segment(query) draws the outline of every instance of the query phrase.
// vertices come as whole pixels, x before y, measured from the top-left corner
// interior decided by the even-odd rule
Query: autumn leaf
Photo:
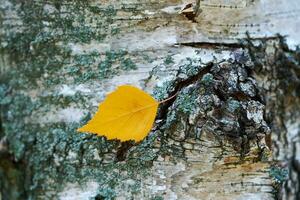
[[[159,103],[153,97],[141,90],[135,87],[128,85],[124,85],[117,88],[117,90],[109,94],[103,102],[99,106],[98,110],[91,120],[87,124],[77,130],[80,132],[87,132],[96,134],[100,136],[105,136],[109,139],[118,139],[122,141],[135,140],[136,142],[140,141],[145,138],[151,129],[156,115]]]

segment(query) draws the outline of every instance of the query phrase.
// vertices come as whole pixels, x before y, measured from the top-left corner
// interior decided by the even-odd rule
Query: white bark
[[[23,94],[34,101],[47,97],[74,97],[79,94],[85,101],[84,105],[74,100],[66,106],[62,106],[60,102],[47,102],[27,113],[20,119],[27,127],[36,124],[42,127],[62,122],[67,124],[78,123],[89,112],[94,113],[99,102],[103,100],[106,94],[114,90],[117,86],[125,84],[135,85],[150,93],[155,91],[155,86],[162,86],[166,81],[178,78],[178,70],[187,58],[201,59],[201,66],[225,62],[224,66],[234,56],[234,52],[248,52],[238,40],[247,38],[246,32],[253,38],[268,38],[277,45],[277,34],[286,36],[287,43],[291,49],[300,44],[299,30],[300,24],[300,3],[296,0],[283,1],[279,0],[201,0],[199,14],[188,20],[187,15],[193,16],[193,9],[185,9],[190,2],[194,6],[197,2],[182,0],[139,1],[129,0],[115,1],[95,0],[87,2],[65,1],[43,1],[15,2],[8,0],[1,0],[1,19],[2,27],[0,27],[2,54],[0,51],[0,71],[3,78],[12,71],[18,72],[18,62],[12,57],[18,47],[9,47],[15,42],[8,39],[14,33],[28,33],[35,24],[27,21],[27,12],[21,13],[22,9],[41,9],[37,15],[41,17],[37,23],[43,23],[42,27],[27,44],[30,55],[37,55],[36,60],[43,50],[39,49],[45,38],[44,34],[49,34],[56,47],[70,50],[70,62],[60,62],[61,66],[53,72],[45,70],[41,72],[41,76],[35,79],[37,85],[32,87],[16,88],[8,95]],[[181,142],[168,138],[168,145],[183,147],[184,157],[158,155],[155,159],[146,176],[140,174],[135,177],[118,180],[119,184],[114,189],[116,199],[150,199],[156,197],[184,200],[201,199],[258,199],[265,200],[274,199],[274,180],[269,175],[271,160],[287,161],[294,155],[299,162],[299,140],[293,146],[283,147],[283,157],[277,154],[272,158],[272,152],[267,147],[264,153],[266,157],[263,161],[257,161],[259,151],[255,140],[249,142],[249,151],[241,161],[241,150],[235,150],[232,143],[236,143],[227,138],[220,138],[211,132],[202,131],[199,139],[189,138]],[[116,74],[106,78],[91,78],[79,83],[73,80],[77,75],[67,74],[68,69],[74,65],[76,56],[85,55],[96,52],[100,55],[90,64],[79,63],[80,70],[95,71],[101,59],[105,59],[105,52],[114,52],[122,50],[127,52],[124,58],[130,58],[137,67],[137,70],[118,70]],[[29,192],[32,198],[43,199],[87,199],[95,197],[104,186],[95,178],[96,174],[92,174],[86,180],[77,182],[63,181],[55,191],[52,186]],[[67,147],[63,156],[55,150],[51,153],[54,158],[49,163],[57,168],[67,166],[81,167],[92,162],[100,162],[113,163],[116,156],[116,145],[106,155],[99,153],[101,149],[92,145],[81,154],[76,150]],[[73,32],[67,40],[62,37],[68,33],[68,26],[52,27],[53,19],[65,19],[69,17],[69,12],[71,17],[81,16],[86,28],[108,36],[98,40],[91,36],[89,41],[76,41]],[[285,125],[289,144],[298,137],[300,121],[287,121]],[[272,110],[267,104],[247,114],[248,119],[258,124],[266,124],[264,117],[265,107]],[[265,85],[277,80],[262,80],[268,76],[258,75],[253,77],[259,86],[271,91],[265,95],[273,95],[271,88]],[[0,134],[2,140],[7,133],[13,142],[19,139],[12,137],[13,131],[8,129],[9,120],[3,120],[4,134]],[[64,81],[45,86],[45,82],[56,77],[64,77]],[[58,51],[47,58],[53,59],[64,60]],[[154,140],[153,152],[159,152],[160,140]],[[286,194],[285,199],[294,199],[299,190]],[[73,28],[83,26],[75,17],[72,23]],[[119,67],[123,61],[119,60],[112,62],[112,69]],[[139,192],[132,193],[132,185],[140,183]],[[268,44],[265,53],[272,56],[273,46]],[[2,115],[5,119],[9,118],[9,110],[3,108]],[[58,179],[49,179],[41,182],[51,185]],[[41,184],[29,176],[31,186]],[[283,142],[272,132],[272,136],[281,146]],[[99,9],[99,13],[93,13],[87,5]],[[107,12],[104,17],[99,14],[110,8],[114,14]],[[17,154],[14,146],[10,145],[11,150],[13,157]],[[78,144],[79,140],[71,140],[67,145]],[[117,174],[127,173],[116,167]],[[17,55],[28,56],[18,49]],[[94,158],[84,158],[85,154],[94,155]],[[13,79],[28,80],[24,77],[13,77]],[[90,168],[102,168],[102,163]],[[22,61],[24,68],[31,65]],[[172,59],[171,64],[166,63],[167,58]],[[29,158],[33,150],[26,150],[28,154]],[[76,165],[81,158],[83,165]],[[6,80],[5,84],[10,85],[12,81]],[[264,146],[264,137],[259,142]],[[299,178],[293,182],[299,184]],[[53,137],[60,140],[54,133]],[[56,172],[59,177],[64,175]],[[117,30],[118,34],[111,34]],[[154,130],[151,134],[158,134]],[[23,5],[33,6],[28,8]],[[134,152],[137,147],[132,147]],[[266,64],[265,68],[271,67]]]

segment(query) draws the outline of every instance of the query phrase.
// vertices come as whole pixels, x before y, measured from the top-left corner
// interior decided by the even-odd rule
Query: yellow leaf
[[[117,88],[117,90],[109,94],[106,98],[103,103],[100,104],[98,110],[91,120],[87,124],[77,130],[83,132],[95,133],[100,136],[105,136],[109,139],[118,139],[122,141],[134,140],[138,142],[145,138],[151,129],[156,115],[159,103],[153,97],[141,90],[135,87],[128,85],[124,85]]]

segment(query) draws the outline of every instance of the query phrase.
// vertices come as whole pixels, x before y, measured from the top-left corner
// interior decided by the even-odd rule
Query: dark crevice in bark
[[[210,117],[204,119],[205,122],[211,121],[214,125],[219,124],[219,125],[215,127],[213,132],[215,131],[224,133],[218,136],[219,133],[214,133],[220,140],[221,143],[224,138],[219,136],[225,136],[228,140],[232,141],[233,146],[236,150],[240,152],[241,160],[249,152],[250,146],[250,141],[256,139],[256,137],[248,136],[246,134],[246,127],[251,125],[246,116],[242,116],[238,117],[239,128],[237,132],[226,132],[220,123],[223,117],[227,118],[226,117],[228,111],[222,110],[225,109],[224,105],[229,99],[233,99],[239,102],[243,102],[252,100],[263,104],[261,99],[258,95],[251,97],[247,95],[240,91],[234,92],[227,92],[227,88],[224,92],[222,87],[229,88],[226,84],[222,86],[214,85],[211,89],[216,96],[220,99],[223,105],[222,108],[214,107],[215,119]],[[184,88],[186,88],[190,85],[195,84],[196,90],[198,86],[196,86],[205,74],[211,73],[214,74],[214,77],[217,82],[225,83],[227,79],[228,73],[225,77],[221,76],[216,79],[216,75],[224,72],[212,72],[212,68],[216,65],[218,65],[221,63],[209,63],[208,65],[194,76],[182,81],[175,82],[175,88],[173,92],[168,96],[172,96],[180,92]],[[166,118],[170,108],[176,100],[176,97],[170,101],[162,105],[160,112],[159,119],[162,119],[162,124]],[[229,65],[228,71],[237,70],[232,66],[236,65],[233,63],[228,63]],[[192,125],[189,124],[188,120],[185,120],[186,128],[188,127],[188,130],[192,130]],[[190,135],[190,131],[185,131],[185,141]],[[246,111],[237,111],[242,115]],[[175,141],[177,141],[176,138],[171,138]],[[182,145],[183,153],[185,148]],[[198,116],[197,121],[201,120]],[[219,117],[217,117],[218,113],[219,109]]]
[[[1,113],[2,113],[1,109],[2,109],[0,105],[0,140],[4,135],[4,133],[2,124],[2,120]]]
[[[108,199],[106,197],[99,194],[95,196],[94,200],[103,200]]]
[[[127,142],[122,142],[120,147],[117,150],[116,156],[116,160],[114,161],[119,162],[124,161],[126,159],[128,152],[129,149],[135,145],[134,141],[125,141]]]
[[[215,43],[209,42],[186,42],[184,43],[175,43],[174,45],[186,46],[191,47],[197,48],[212,49],[217,50],[218,48],[225,49],[231,49],[244,48],[245,46],[243,44],[239,43],[219,43],[213,42]]]
[[[26,172],[25,174],[26,166],[26,162],[23,160],[16,161],[14,155],[9,150],[9,143],[5,135],[5,131],[3,125],[3,120],[2,111],[3,107],[0,106],[0,192],[0,196],[3,200],[18,199],[27,199],[28,197],[25,187],[26,187]]]
[[[171,97],[179,93],[182,88],[186,87],[194,83],[199,80],[212,69],[213,65],[213,63],[208,63],[206,67],[205,67],[201,70],[195,75],[188,78],[189,79],[182,80],[177,82],[175,87],[174,91],[169,94],[169,97]],[[160,106],[158,115],[157,119],[166,119],[168,111],[168,108],[175,102],[176,98],[176,95],[175,97],[164,103]]]
[[[284,41],[285,40],[285,36],[278,35],[276,36],[266,37],[262,38],[256,37],[257,38],[251,37],[249,33],[246,33],[246,38],[240,40],[240,42],[233,43],[215,42],[187,42],[175,43],[174,45],[188,46],[191,47],[197,48],[212,49],[217,50],[218,48],[221,49],[239,49],[237,48],[247,49],[250,47],[249,44],[254,47],[255,47],[254,42],[256,41],[260,41],[264,43],[267,41],[272,40],[276,40],[278,39],[283,42],[281,42],[281,48],[285,50],[286,51],[290,51],[287,45]],[[258,58],[252,57],[255,60]]]
[[[197,22],[195,21],[196,13],[194,12],[193,5],[194,4],[190,3],[188,4],[181,10],[181,14],[182,14],[189,20],[193,22]]]
[[[246,110],[245,108],[239,112],[237,118],[232,117],[233,122],[238,119],[239,126],[237,129],[238,131],[234,133],[223,130],[222,124],[218,126],[216,126],[215,131],[224,133],[215,133],[227,137],[231,141],[234,146],[240,146],[235,149],[241,153],[241,159],[249,152],[251,141],[256,141],[259,150],[258,155],[258,160],[263,159],[263,153],[266,148],[260,144],[261,138],[260,134],[265,134],[266,145],[271,149],[271,141],[268,127],[272,126],[269,119],[267,120],[265,109],[263,109],[263,120],[266,120],[266,124],[260,124],[260,128],[255,128],[258,124],[247,118],[246,114]],[[255,102],[254,104],[265,106],[266,104],[265,93],[253,82],[255,92],[254,96],[247,94],[239,88],[237,91],[227,91],[230,86],[226,84],[228,77],[223,77],[223,72],[219,71],[215,72],[211,71],[213,66],[220,63],[210,63],[207,67],[202,70],[196,75],[182,81],[178,81],[174,83],[175,87],[174,91],[169,94],[169,97],[179,92],[184,88],[198,81],[206,74],[210,72],[222,85],[216,85],[212,89],[213,93],[221,100],[222,104],[226,103],[230,99],[238,101],[244,105],[251,104],[251,102]],[[263,38],[262,43],[258,47],[254,45],[254,40],[262,40],[259,38],[251,38],[249,37],[240,43],[234,44],[212,43],[179,43],[176,45],[181,45],[202,48],[210,48],[215,49],[219,47],[222,48],[231,48],[234,52],[236,48],[241,48],[246,52],[248,51],[249,55],[247,60],[253,61],[251,65],[247,65],[245,59],[232,61],[233,60],[228,61],[229,66],[228,70],[234,72],[236,69],[236,65],[240,68],[244,68],[247,72],[246,81],[244,79],[241,83],[245,83],[250,80],[256,80],[254,72],[260,73],[258,69],[265,65],[263,58],[266,56],[266,42],[270,40],[278,39],[279,36],[273,37]],[[176,100],[175,98],[165,103],[161,106],[158,118],[164,123],[170,108]],[[215,114],[219,110],[220,119],[217,117],[212,123],[215,125],[219,123],[222,118],[226,119],[226,115],[231,115],[234,113],[227,113],[220,108],[215,107]],[[253,52],[257,47],[260,51]],[[206,119],[205,121],[214,120],[212,119]],[[229,75],[228,71],[224,71],[228,75]],[[279,38],[282,40],[283,36]],[[240,83],[238,79],[238,86]],[[283,48],[287,48],[285,45]],[[237,113],[233,114],[237,116]],[[258,129],[255,132],[254,129]],[[162,127],[161,125],[157,127]],[[191,130],[190,126],[189,130]]]
[[[26,176],[25,172],[26,166],[25,162],[21,161],[16,162],[14,159],[14,156],[7,151],[3,152],[0,152],[0,180],[1,178],[0,185],[0,191],[2,195],[2,199],[4,200],[17,199],[27,199],[27,196],[25,188],[26,186],[25,181],[26,183]]]
[[[202,12],[202,8],[201,10],[200,5],[201,0],[196,0],[196,3],[194,7],[193,3],[189,3],[181,10],[181,14],[183,14],[186,18],[194,23],[198,23],[197,22],[195,18]]]

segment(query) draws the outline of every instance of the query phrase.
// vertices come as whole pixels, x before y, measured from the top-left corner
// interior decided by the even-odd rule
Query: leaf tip
[[[86,132],[84,127],[86,126],[83,126],[79,128],[78,127],[76,131],[78,132],[82,132],[80,133],[85,132]]]

